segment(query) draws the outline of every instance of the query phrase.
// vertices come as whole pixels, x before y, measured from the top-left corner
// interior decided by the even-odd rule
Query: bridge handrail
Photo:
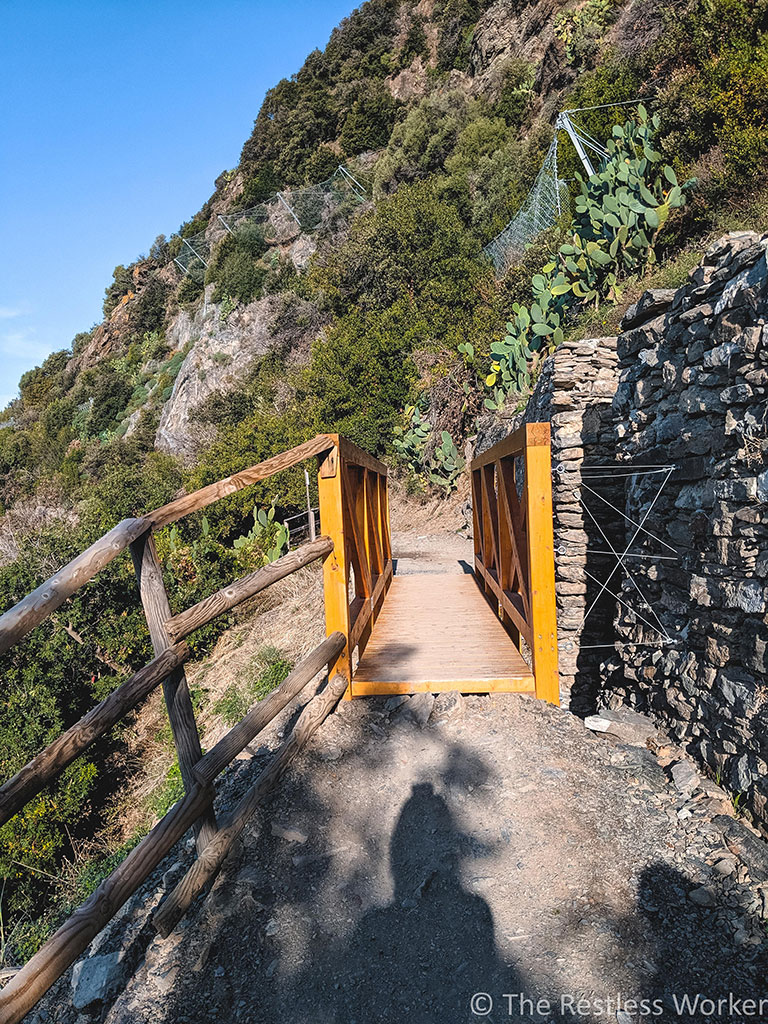
[[[494,601],[501,619],[518,644],[521,635],[531,651],[536,696],[559,705],[559,678],[555,589],[550,423],[526,423],[470,463],[474,528],[474,567],[476,576],[487,596]]]
[[[332,434],[335,446],[321,463],[318,480],[320,499],[320,531],[334,541],[334,550],[324,564],[324,584],[326,627],[328,631],[339,630],[347,639],[346,647],[331,671],[342,675],[348,680],[347,699],[353,696],[353,660],[356,649],[361,658],[392,579],[393,569],[386,466],[344,438]]]
[[[0,654],[8,650],[116,557],[129,547],[155,656],[0,787],[0,826],[9,820],[70,763],[162,683],[186,793],[87,900],[0,991],[0,1019],[6,1024],[19,1022],[141,884],[189,827],[196,828],[199,870],[182,880],[182,897],[174,893],[155,925],[166,933],[213,874],[256,805],[283,774],[286,765],[332,709],[343,690],[350,690],[352,650],[363,643],[392,574],[386,465],[337,434],[321,434],[295,448],[175,500],[143,516],[121,522],[0,617]],[[212,750],[203,755],[183,665],[190,655],[183,637],[317,558],[323,559],[327,638],[293,669],[285,681],[225,734]],[[154,532],[226,496],[314,456],[322,457],[318,478],[322,535],[261,569],[234,582],[178,614],[172,615],[154,542]],[[309,703],[295,728],[227,824],[220,829],[213,812],[213,780],[296,695],[327,665],[332,682]],[[350,568],[362,593],[349,598]],[[200,863],[207,848],[212,852]]]

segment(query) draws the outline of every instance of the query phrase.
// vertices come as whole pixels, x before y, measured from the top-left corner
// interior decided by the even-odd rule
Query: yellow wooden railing
[[[550,433],[549,423],[531,423],[524,425],[508,437],[474,459],[470,465],[474,524],[474,567],[478,581],[497,608],[500,617],[517,644],[523,638],[531,653],[536,696],[559,705],[559,681],[555,589]]]
[[[339,631],[348,639],[344,650],[331,670],[342,674],[348,681],[347,698],[352,696],[352,661],[355,651],[361,656],[392,580],[393,571],[386,466],[345,439],[332,434],[335,445],[321,464],[318,478],[321,532],[333,541],[333,551],[324,564],[324,584],[326,627],[328,634]]]

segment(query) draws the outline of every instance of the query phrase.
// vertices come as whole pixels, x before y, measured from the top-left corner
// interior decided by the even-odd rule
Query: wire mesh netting
[[[493,264],[498,276],[503,276],[520,257],[535,238],[543,231],[553,226],[568,206],[568,184],[558,177],[557,158],[557,130],[532,188],[522,206],[506,226],[483,250]]]
[[[350,215],[356,206],[368,199],[365,188],[341,165],[327,180],[313,185],[289,189],[279,192],[264,203],[218,216],[209,229],[182,240],[182,246],[174,261],[184,273],[194,277],[203,276],[210,258],[212,242],[217,240],[217,226],[231,232],[247,223],[259,224],[263,229],[265,242],[269,245],[288,244],[303,232],[316,231],[334,219]]]

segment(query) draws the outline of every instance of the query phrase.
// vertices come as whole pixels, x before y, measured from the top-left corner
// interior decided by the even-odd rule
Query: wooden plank
[[[146,518],[131,518],[122,521],[83,552],[60,569],[49,579],[0,616],[0,654],[6,651],[57,608],[82,585],[92,578],[147,529],[148,524]]]
[[[379,494],[380,526],[380,533],[382,540],[383,555],[386,562],[391,562],[392,558],[391,529],[390,522],[388,494],[388,483],[387,476],[377,475],[377,483]]]
[[[336,439],[340,452],[340,456],[350,463],[359,466],[364,467],[377,474],[386,478],[388,475],[388,467],[382,462],[347,439],[338,435],[331,435]]]
[[[350,635],[350,650],[354,650],[360,640],[364,629],[374,617],[376,606],[386,591],[392,579],[393,568],[391,560],[385,567],[384,571],[378,578],[370,598],[366,599],[365,604],[356,617]]]
[[[499,513],[495,487],[495,464],[490,464],[482,468],[481,472],[482,476],[484,524],[484,549],[486,556],[484,560],[487,566],[491,564],[498,572],[500,567]]]
[[[500,459],[519,455],[523,453],[525,446],[550,446],[550,425],[547,421],[542,423],[530,423],[524,424],[488,450],[476,456],[470,464],[470,470],[474,471]]]
[[[284,742],[268,766],[257,778],[253,786],[241,800],[228,820],[205,851],[197,860],[155,913],[152,920],[156,928],[163,936],[167,936],[194,900],[216,874],[235,841],[242,832],[249,819],[285,774],[292,760],[335,707],[347,687],[347,680],[342,676],[335,676],[322,692],[313,698],[301,713],[290,735]]]
[[[212,783],[216,777],[263,729],[271,721],[287,706],[322,669],[337,658],[345,646],[346,639],[339,631],[330,635],[292,670],[280,686],[261,701],[210,750],[195,765],[195,774],[202,783]]]
[[[385,562],[383,552],[378,481],[377,475],[366,470],[364,481],[365,511],[366,517],[366,545],[371,557],[372,570],[374,575],[381,575],[384,569]]]
[[[512,554],[519,582],[519,591],[522,596],[526,617],[530,616],[527,542],[524,529],[522,512],[517,492],[514,474],[514,463],[510,460],[503,460],[499,465],[499,491],[505,519],[512,543]]]
[[[475,568],[478,575],[482,578],[486,591],[490,591],[507,616],[512,622],[517,632],[521,634],[530,647],[532,639],[530,623],[525,613],[521,595],[511,591],[502,589],[495,571],[486,569],[482,562],[476,561]],[[518,640],[512,636],[512,642],[518,645]]]
[[[554,704],[559,704],[559,671],[557,637],[551,473],[551,458],[549,446],[527,446],[525,454],[527,525],[532,641],[531,645],[537,696]]]
[[[419,689],[461,689],[467,692],[485,692],[491,689],[527,690],[532,673],[480,592],[472,575],[426,574],[394,578],[365,652],[359,663],[352,686],[353,696],[374,693],[415,692]]]
[[[326,556],[333,548],[333,541],[327,537],[320,537],[303,545],[253,573],[237,580],[163,623],[168,636],[174,641],[186,636],[221,614],[232,609],[277,581],[318,559]]]
[[[343,459],[340,468],[347,532],[347,539],[351,541],[351,559],[355,572],[356,593],[366,598],[372,593],[372,583],[370,566],[364,540],[361,507],[362,484],[359,480],[352,481],[351,474],[355,470],[350,470]]]
[[[148,531],[130,546],[141,599],[155,654],[160,655],[173,644],[164,624],[171,618],[171,611],[152,534]],[[182,777],[187,793],[191,792],[197,783],[193,768],[203,756],[184,669],[179,666],[163,682],[163,690]],[[211,807],[196,828],[198,851],[215,835],[216,823]]]
[[[535,694],[534,676],[529,675],[513,678],[493,679],[435,680],[412,682],[369,682],[358,680],[353,681],[354,697],[408,694],[423,692],[439,693],[444,692],[476,693],[503,692]]]
[[[335,435],[321,434],[288,451],[280,453],[258,464],[191,493],[185,495],[151,512],[147,517],[155,530],[162,528],[193,512],[197,511],[226,496],[293,466],[309,458],[327,451],[335,445]]]
[[[470,474],[473,521],[473,546],[475,559],[479,558],[484,561],[482,522],[482,488],[481,473],[478,469]]]
[[[129,854],[125,859],[8,983],[0,991],[0,1021],[4,1024],[18,1024],[51,986],[81,955],[95,936],[139,887],[212,801],[212,792],[198,785],[185,796]]]
[[[176,644],[163,652],[127,680],[35,757],[11,779],[0,788],[0,827],[4,824],[69,764],[143,699],[174,669],[189,658],[189,650],[185,644]]]
[[[350,633],[350,615],[348,591],[349,568],[346,544],[345,518],[343,508],[342,475],[337,451],[333,449],[320,464],[318,474],[318,485],[321,533],[333,541],[334,547],[323,563],[324,593],[326,634],[330,635],[337,631],[342,633],[347,641],[344,649],[330,669],[332,675],[341,674],[351,683],[351,651],[348,640]]]

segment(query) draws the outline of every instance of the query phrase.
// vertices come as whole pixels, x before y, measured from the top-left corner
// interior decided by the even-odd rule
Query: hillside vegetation
[[[607,0],[525,5],[511,0],[368,0],[336,29],[324,51],[314,50],[296,75],[269,90],[237,167],[219,175],[211,199],[169,240],[159,237],[133,265],[117,267],[104,295],[104,321],[22,377],[18,396],[0,420],[0,607],[7,608],[116,522],[296,444],[319,431],[338,431],[372,452],[392,458],[412,491],[451,490],[462,467],[461,452],[479,417],[523,405],[542,355],[582,322],[592,322],[625,295],[686,266],[686,254],[715,226],[765,226],[763,167],[768,146],[768,2],[693,0],[685,4]],[[149,645],[128,560],[120,560],[0,660],[0,778],[6,778],[149,655]],[[103,824],[95,809],[113,786],[126,736],[116,730],[106,748],[73,764],[60,781],[0,831],[3,920],[17,923],[15,956],[25,956],[41,937],[35,909],[79,840]],[[261,529],[253,507],[276,504],[277,518],[302,505],[303,477],[289,474],[271,487],[231,498],[159,540],[173,606],[180,608],[271,557],[277,525]],[[560,148],[560,172],[572,183],[573,209],[499,282],[482,251],[526,197],[549,146],[557,110],[587,107],[581,122],[612,148],[604,167],[590,182],[579,181],[580,164],[567,141]],[[216,239],[205,271],[182,275],[172,260],[191,236],[215,227],[218,215],[254,206],[283,189],[328,179],[342,161],[367,188],[372,200],[323,221],[298,258],[296,245],[273,244],[255,222]],[[190,328],[205,314],[212,345],[226,331],[240,357],[213,350],[208,362],[223,381],[189,411],[192,457],[157,448],[161,417],[175,397],[173,384],[206,339]],[[190,638],[202,655],[225,623]],[[255,352],[250,347],[255,322],[270,341]],[[611,104],[640,98],[644,106],[617,108]]]

